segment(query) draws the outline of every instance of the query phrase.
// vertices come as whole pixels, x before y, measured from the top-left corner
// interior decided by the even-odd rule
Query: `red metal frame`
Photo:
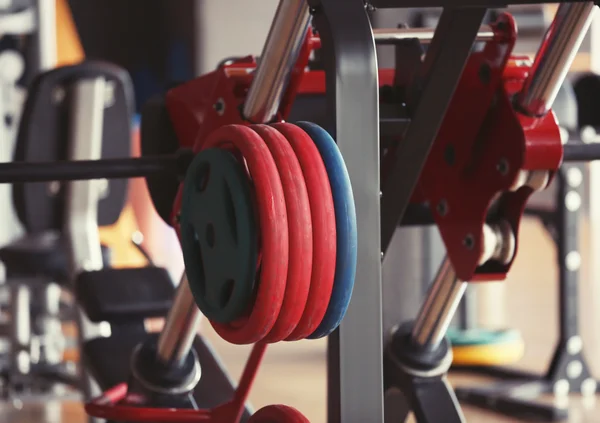
[[[126,384],[121,384],[107,391],[100,397],[86,404],[85,409],[88,415],[112,421],[123,421],[145,423],[197,423],[201,422],[222,423],[236,423],[242,415],[250,390],[267,347],[266,343],[259,343],[254,345],[243,372],[234,396],[232,400],[213,409],[193,410],[137,407],[135,397],[128,397]]]
[[[470,281],[503,280],[510,268],[513,261],[506,265],[490,264],[478,266],[483,247],[483,227],[492,204],[500,204],[496,217],[508,220],[516,235],[525,204],[532,192],[527,186],[511,193],[510,188],[521,170],[548,170],[552,177],[562,161],[562,148],[558,125],[552,113],[540,118],[530,118],[519,113],[512,107],[512,97],[521,86],[529,70],[526,58],[511,57],[516,37],[516,28],[512,17],[506,13],[493,27],[496,35],[492,41],[487,42],[483,50],[471,55],[414,194],[412,202],[435,205],[445,201],[448,213],[442,216],[433,209],[435,221],[440,230],[450,258],[459,278]],[[199,150],[206,135],[223,124],[249,124],[240,113],[256,64],[253,58],[247,57],[169,91],[167,102],[181,145]],[[284,120],[288,115],[295,96],[299,94],[325,94],[325,76],[323,71],[305,71],[311,50],[320,46],[320,38],[309,32],[276,120]],[[380,86],[393,84],[394,69],[383,69],[379,71]],[[443,154],[450,144],[454,150],[456,162],[450,167]],[[501,174],[497,169],[500,160],[508,164],[508,170]],[[177,215],[180,206],[179,197],[174,206],[173,217]],[[473,243],[467,248],[464,241],[467,235],[471,237]],[[485,66],[485,75],[479,74]]]
[[[449,257],[460,279],[470,281],[503,280],[513,263],[478,265],[483,248],[483,226],[494,203],[499,207],[494,213],[494,220],[507,220],[516,236],[525,205],[533,190],[524,186],[513,192],[511,188],[522,170],[545,170],[554,175],[562,160],[562,147],[559,128],[553,113],[540,118],[531,118],[521,114],[513,107],[513,96],[519,91],[528,71],[525,60],[509,60],[516,38],[516,29],[513,17],[504,14],[493,27],[496,35],[492,41],[487,43],[483,51],[472,54],[454,96],[420,179],[415,199],[425,200],[431,205],[435,220],[447,247]],[[445,155],[450,147],[454,150],[455,163],[450,164]],[[435,207],[445,201],[445,213],[440,213]],[[468,234],[474,243],[466,245],[464,241]]]

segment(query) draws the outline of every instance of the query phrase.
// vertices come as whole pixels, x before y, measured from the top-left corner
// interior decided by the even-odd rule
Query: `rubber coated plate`
[[[300,164],[291,146],[285,137],[276,129],[266,125],[254,125],[250,127],[259,134],[269,149],[277,166],[283,187],[286,206],[289,238],[289,258],[284,300],[277,320],[273,328],[263,341],[272,343],[281,341],[288,337],[299,323],[305,308],[310,286],[313,256],[313,234],[309,200],[306,185]]]
[[[114,65],[100,62],[87,62],[79,65],[61,67],[38,75],[29,88],[20,124],[15,153],[15,161],[37,162],[67,160],[70,147],[70,124],[73,111],[70,99],[74,84],[82,80],[102,77],[107,80],[112,88],[104,109],[102,135],[102,159],[131,157],[131,147],[132,122],[134,111],[134,100],[132,84],[126,71]],[[19,218],[29,232],[40,232],[48,230],[61,230],[64,226],[64,185],[45,183],[36,183],[14,184],[13,195],[16,210]],[[98,208],[98,225],[110,225],[117,221],[125,204],[127,187],[127,179],[117,180],[109,180],[108,196],[100,200]]]
[[[453,329],[448,331],[448,338],[452,345],[454,367],[469,366],[497,366],[508,365],[516,362],[522,358],[525,347],[524,342],[518,331],[514,330],[493,330],[477,329],[464,331]]]
[[[308,419],[297,410],[291,407],[282,405],[271,405],[261,409],[250,418],[249,423],[310,423]]]
[[[282,184],[273,158],[262,138],[250,128],[240,125],[226,125],[214,131],[208,136],[203,145],[205,149],[214,147],[230,149],[245,159],[248,171],[253,183],[255,203],[260,225],[260,263],[258,287],[255,294],[255,301],[249,316],[230,324],[223,324],[211,321],[216,332],[225,340],[234,344],[251,344],[262,340],[274,326],[281,308],[285,291],[285,283],[287,275],[289,255],[288,223]]]
[[[453,328],[450,328],[447,334],[448,338],[453,346],[482,345],[493,345],[507,343],[517,342],[522,338],[517,330],[493,330],[479,329],[461,330]]]
[[[181,241],[188,280],[198,307],[210,319],[218,322],[229,323],[241,317],[251,304],[252,300],[257,259],[257,233],[251,193],[251,187],[243,168],[231,153],[218,149],[209,149],[201,152],[195,157],[188,169],[183,190],[180,225]]]
[[[304,339],[314,332],[323,319],[330,301],[335,272],[336,254],[336,241],[335,212],[330,184],[322,181],[328,181],[327,172],[319,151],[310,137],[306,132],[297,126],[289,123],[279,123],[271,125],[285,136],[295,152],[303,172],[309,196],[313,235],[313,260],[309,296],[301,319],[296,328],[286,339],[288,341]]]
[[[348,172],[339,148],[329,133],[319,126],[308,122],[300,122],[296,124],[305,131],[312,138],[322,157],[329,177],[335,210],[337,247],[336,254],[336,266],[334,284],[330,302],[325,315],[320,325],[308,338],[317,339],[328,335],[338,327],[345,314],[351,299],[356,272],[357,254],[357,233],[356,212],[352,188]]]

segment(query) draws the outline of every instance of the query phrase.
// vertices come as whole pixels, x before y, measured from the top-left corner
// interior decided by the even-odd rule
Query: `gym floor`
[[[549,236],[537,221],[529,219],[522,224],[520,251],[507,285],[507,317],[510,325],[521,330],[526,342],[526,354],[517,367],[543,373],[549,363],[557,338],[557,271],[555,267],[555,249]],[[271,347],[251,395],[251,400],[255,408],[274,403],[282,403],[297,407],[314,423],[325,423],[325,341],[306,341],[293,343],[283,343]],[[15,423],[82,423],[86,421],[81,404],[52,402],[45,404],[26,403],[22,405],[0,404],[0,421]],[[594,375],[600,375],[600,335],[600,314],[592,311],[600,309],[600,285],[594,287],[592,283],[581,283],[581,325],[586,355]],[[229,345],[219,339],[206,324],[203,332],[214,345],[235,378],[240,375],[249,348]],[[586,401],[573,396],[569,401],[571,411],[568,422],[587,423],[600,421],[600,403],[596,400]],[[467,421],[493,423],[516,422],[512,419],[465,407]],[[484,379],[452,376],[451,380],[456,384],[486,383]],[[586,236],[588,230],[583,230],[583,263],[589,263],[589,240]],[[590,281],[583,265],[582,281]]]

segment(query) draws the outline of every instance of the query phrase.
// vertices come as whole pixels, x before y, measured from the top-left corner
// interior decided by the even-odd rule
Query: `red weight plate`
[[[300,163],[308,191],[311,213],[313,236],[313,257],[310,290],[306,306],[301,319],[295,330],[285,339],[289,341],[304,339],[315,331],[321,322],[327,310],[329,303],[334,281],[336,261],[336,225],[334,205],[328,175],[322,157],[310,136],[303,130],[297,126],[289,123],[278,123],[271,125],[284,135],[292,147]]]
[[[297,326],[301,319],[305,308],[310,288],[313,257],[313,232],[311,220],[310,204],[306,185],[301,166],[289,142],[278,130],[266,125],[254,125],[250,127],[259,134],[268,147],[277,166],[283,187],[288,220],[289,246],[289,259],[286,288],[282,307],[277,320],[271,332],[265,337],[264,341],[272,343],[281,341],[287,338]]]
[[[226,125],[212,132],[203,145],[203,149],[212,148],[235,148],[244,158],[253,183],[260,226],[261,259],[260,278],[255,303],[248,317],[232,324],[211,323],[217,333],[225,340],[234,344],[249,344],[259,342],[270,332],[277,320],[284,298],[289,255],[288,221],[282,183],[274,160],[265,142],[255,131],[243,125]]]
[[[249,423],[310,423],[308,419],[304,415],[294,408],[282,405],[272,405],[263,408],[258,411],[249,419]]]

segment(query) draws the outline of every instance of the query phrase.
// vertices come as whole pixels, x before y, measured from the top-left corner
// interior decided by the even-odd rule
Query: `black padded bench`
[[[165,269],[157,267],[145,267],[141,268],[128,268],[122,269],[106,268],[101,270],[81,273],[77,278],[75,284],[75,294],[78,302],[91,322],[100,322],[105,321],[116,324],[126,324],[148,318],[165,316],[169,309],[174,295],[174,286],[168,273]]]

